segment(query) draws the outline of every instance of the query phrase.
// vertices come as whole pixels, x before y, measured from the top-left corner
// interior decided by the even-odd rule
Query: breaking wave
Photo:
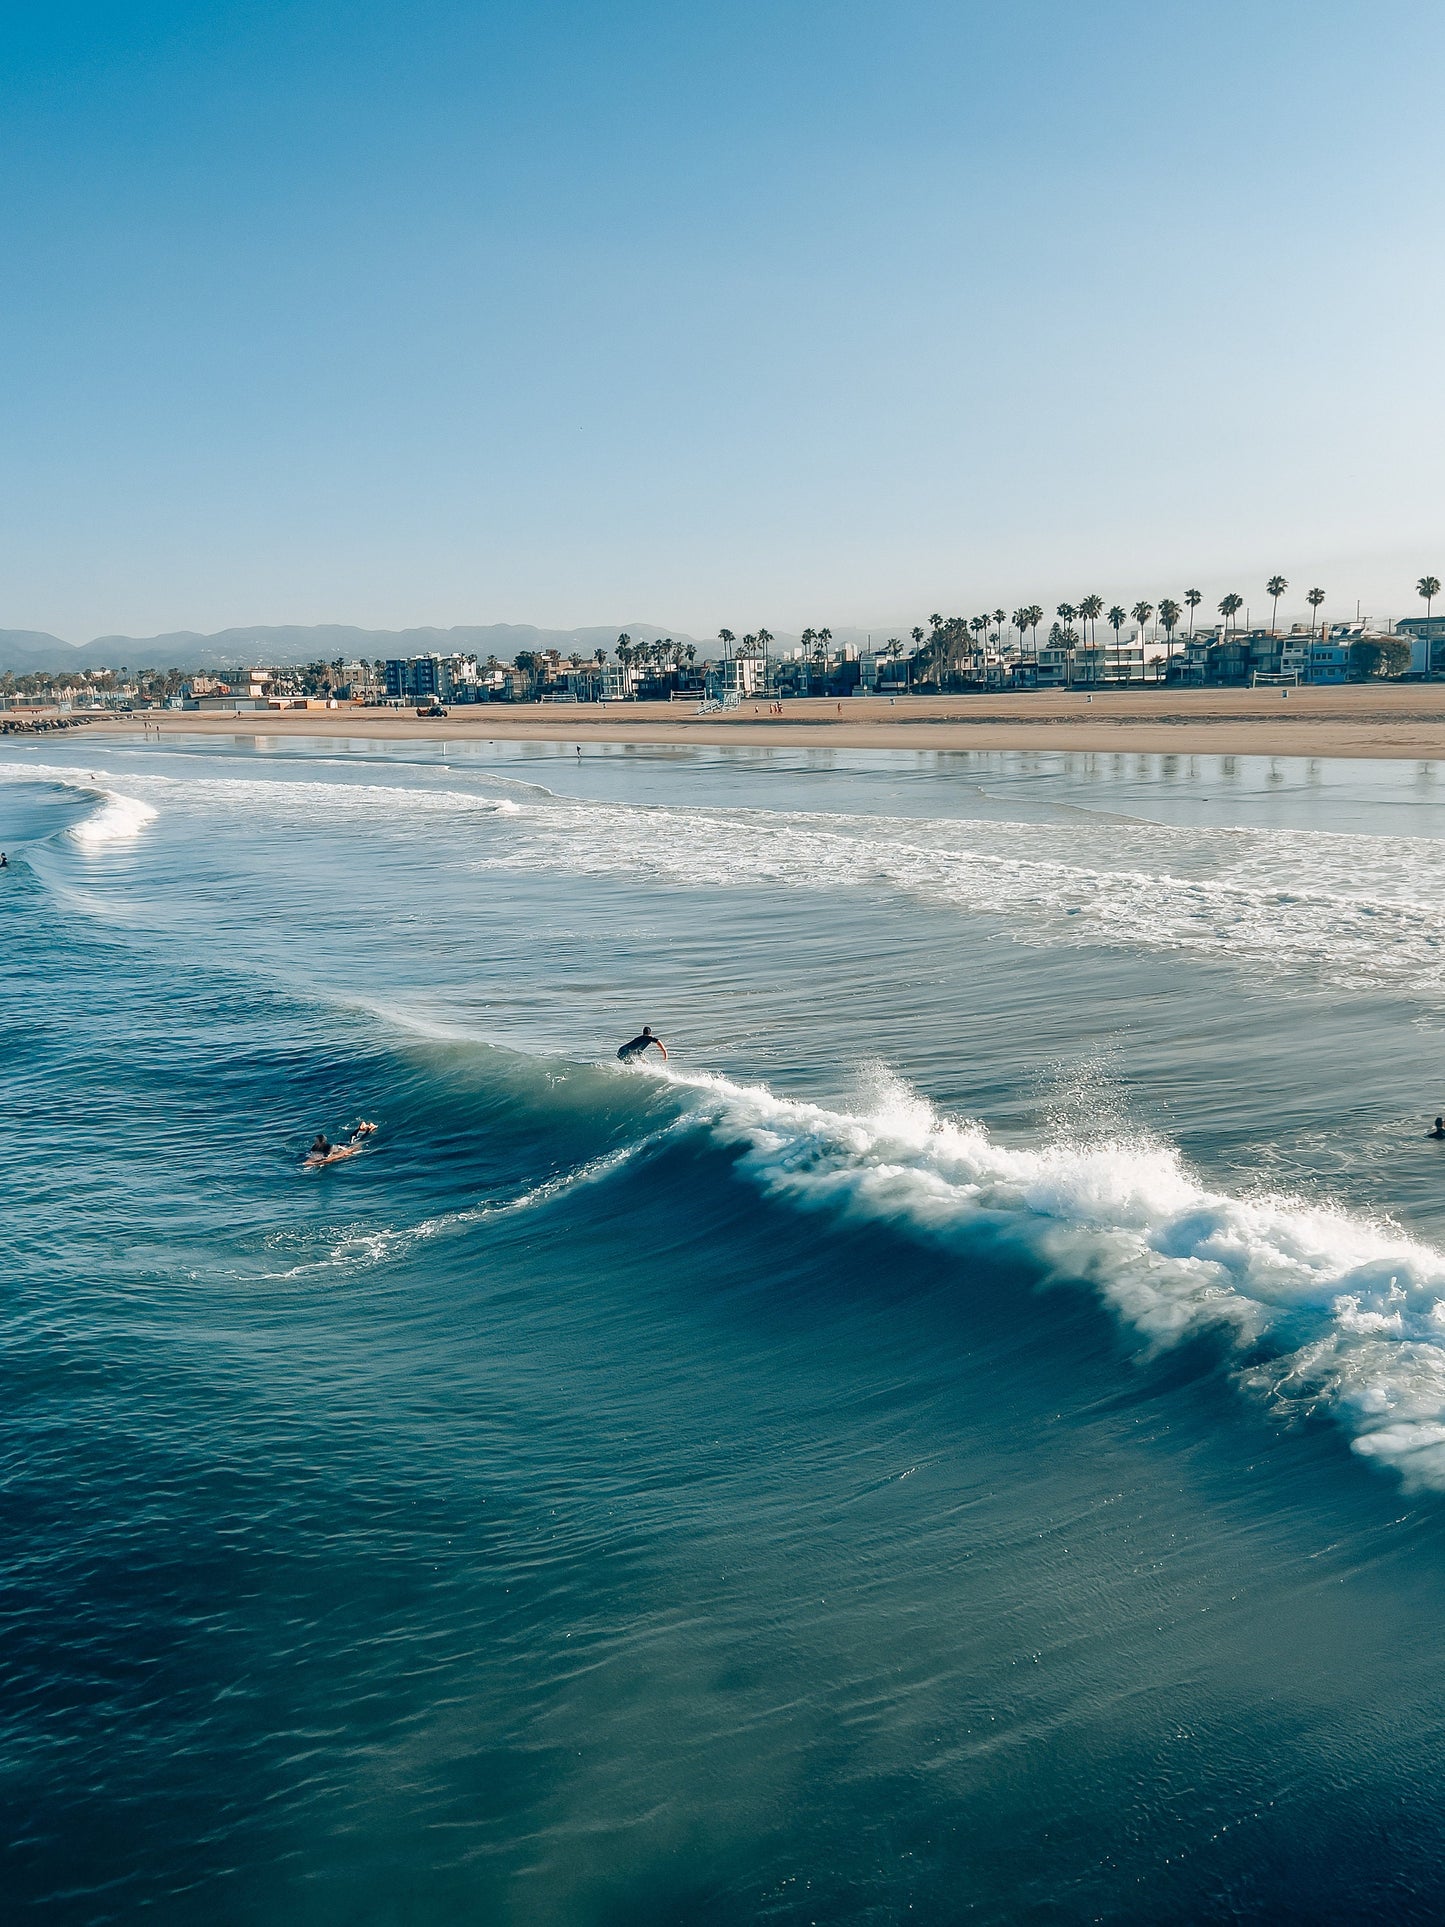
[[[143,800],[113,791],[103,790],[101,806],[94,813],[71,827],[68,833],[72,840],[88,849],[132,839],[157,817],[156,809]]]
[[[577,874],[644,876],[673,886],[884,891],[985,915],[1005,917],[1016,941],[1119,946],[1231,958],[1348,987],[1389,988],[1437,1002],[1445,993],[1445,841],[1303,832],[1180,829],[1103,819],[1058,825],[571,805],[530,812],[525,845],[490,849],[472,859],[480,871],[546,865]]]
[[[1053,1278],[1089,1284],[1124,1324],[1162,1348],[1208,1330],[1223,1334],[1235,1352],[1239,1382],[1284,1415],[1324,1409],[1344,1428],[1357,1455],[1395,1469],[1407,1485],[1445,1489],[1445,1256],[1407,1237],[1397,1227],[1289,1196],[1234,1197],[1206,1186],[1167,1144],[1113,1136],[1028,1149],[999,1145],[976,1123],[946,1118],[901,1082],[881,1072],[864,1109],[838,1111],[718,1077],[657,1070],[655,1074],[691,1093],[694,1117],[721,1142],[743,1148],[739,1167],[767,1193],[801,1207],[894,1224],[910,1235],[976,1248],[982,1238],[1026,1252]]]

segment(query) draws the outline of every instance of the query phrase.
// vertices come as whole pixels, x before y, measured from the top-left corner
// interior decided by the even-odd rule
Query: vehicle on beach
[[[426,706],[418,705],[416,711],[417,718],[447,718],[448,710],[437,702]]]

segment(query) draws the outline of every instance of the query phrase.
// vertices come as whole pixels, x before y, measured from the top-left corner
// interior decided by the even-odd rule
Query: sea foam
[[[1357,1454],[1395,1469],[1407,1484],[1445,1489],[1445,1256],[1407,1237],[1396,1227],[1286,1195],[1235,1197],[1205,1185],[1168,1144],[1117,1137],[1023,1148],[999,1144],[977,1123],[947,1118],[894,1077],[880,1075],[864,1109],[839,1111],[719,1077],[680,1074],[656,1072],[691,1093],[693,1119],[742,1152],[740,1167],[761,1189],[794,1205],[894,1224],[910,1234],[965,1247],[985,1239],[1026,1251],[1051,1277],[1089,1284],[1121,1320],[1157,1347],[1207,1330],[1220,1331],[1237,1354],[1239,1382],[1281,1410],[1326,1409],[1345,1429]]]
[[[158,816],[156,809],[143,800],[114,791],[102,790],[100,807],[89,816],[71,827],[69,834],[72,840],[89,849],[134,838]]]
[[[525,845],[492,848],[473,858],[476,869],[547,867],[584,874],[644,874],[673,887],[872,891],[1005,920],[1015,941],[1197,954],[1352,988],[1390,989],[1438,1003],[1445,998],[1445,841],[1319,832],[1171,828],[1082,816],[1066,826],[967,820],[829,816],[795,813],[572,804],[534,811]]]

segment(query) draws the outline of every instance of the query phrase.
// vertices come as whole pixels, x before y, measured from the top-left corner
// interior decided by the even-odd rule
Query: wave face
[[[68,833],[75,842],[88,849],[97,849],[113,843],[130,841],[139,835],[158,816],[154,806],[138,798],[108,790],[103,792],[101,806],[90,815],[71,827]]]
[[[868,1108],[845,1113],[715,1077],[669,1079],[701,1097],[700,1112],[722,1141],[744,1146],[743,1168],[768,1194],[804,1208],[894,1224],[911,1234],[967,1247],[992,1239],[1017,1242],[1053,1276],[1091,1284],[1122,1321],[1156,1345],[1171,1345],[1205,1331],[1221,1331],[1242,1354],[1241,1381],[1285,1413],[1322,1405],[1346,1428],[1356,1453],[1400,1473],[1407,1485],[1445,1489],[1445,1257],[1388,1225],[1284,1196],[1234,1197],[1200,1183],[1171,1145],[1109,1137],[1024,1150],[997,1144],[978,1123],[951,1121],[895,1077],[880,1069]]]

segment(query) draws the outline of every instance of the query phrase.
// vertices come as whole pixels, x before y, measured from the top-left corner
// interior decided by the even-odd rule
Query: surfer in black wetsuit
[[[667,1052],[660,1039],[653,1034],[650,1026],[644,1026],[640,1034],[619,1048],[617,1055],[620,1060],[629,1063],[643,1055],[649,1046],[655,1046],[666,1062]]]
[[[319,1131],[308,1155],[311,1157],[320,1158],[328,1156],[334,1148],[323,1132]]]
[[[1432,1129],[1427,1135],[1430,1139],[1445,1140],[1445,1117],[1437,1116]]]

